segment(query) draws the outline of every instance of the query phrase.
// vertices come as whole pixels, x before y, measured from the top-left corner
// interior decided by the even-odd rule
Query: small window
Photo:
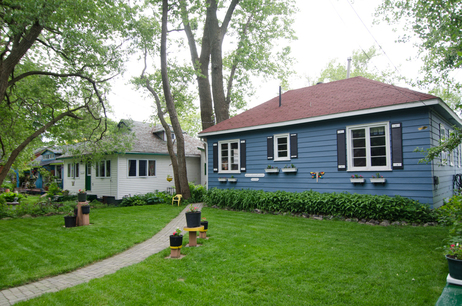
[[[289,134],[282,134],[278,135],[274,135],[274,146],[275,150],[274,155],[275,153],[274,159],[275,161],[282,160],[290,160],[290,141]]]
[[[155,160],[149,160],[148,163],[148,176],[155,176],[156,174],[156,169],[155,169],[156,164]]]

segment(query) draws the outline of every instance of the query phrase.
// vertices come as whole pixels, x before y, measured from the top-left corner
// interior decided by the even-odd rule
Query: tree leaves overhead
[[[26,152],[26,147],[41,141],[42,135],[59,143],[88,140],[98,140],[108,130],[106,114],[110,110],[103,96],[109,87],[104,82],[122,71],[126,52],[120,47],[126,38],[131,14],[136,11],[136,7],[131,8],[124,1],[114,0],[6,0],[0,2],[0,110],[2,115],[0,122],[0,163],[8,170],[15,160],[28,160],[19,155]],[[0,171],[0,183],[5,173]]]
[[[400,41],[407,42],[411,40],[412,35],[420,39],[416,44],[424,62],[424,73],[425,71],[424,83],[436,83],[442,80],[450,80],[449,73],[462,64],[462,2],[457,0],[441,1],[443,0],[385,0],[376,12],[376,16],[381,16],[383,20],[391,24],[402,22],[406,24],[405,29],[411,34],[400,37]]]

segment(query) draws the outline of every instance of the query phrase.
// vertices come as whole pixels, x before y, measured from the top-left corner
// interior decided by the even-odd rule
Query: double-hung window
[[[240,149],[239,144],[240,144],[239,140],[230,140],[228,141],[222,141],[218,143],[219,151],[219,172],[240,173]]]
[[[274,135],[274,146],[275,150],[274,155],[274,160],[277,161],[290,160],[290,141],[289,134],[277,134],[279,135]]]
[[[109,160],[103,160],[99,162],[96,162],[95,171],[96,177],[104,178],[106,177],[110,177],[111,175],[111,161]]]
[[[389,122],[366,125],[360,125],[347,127],[347,140],[348,171],[376,171],[391,170],[390,137]]]
[[[151,177],[156,176],[156,161],[154,160],[146,160],[142,159],[138,160],[134,159],[129,159],[128,162],[128,176],[131,177]]]
[[[67,177],[70,178],[78,178],[79,176],[79,163],[69,163],[67,166]]]

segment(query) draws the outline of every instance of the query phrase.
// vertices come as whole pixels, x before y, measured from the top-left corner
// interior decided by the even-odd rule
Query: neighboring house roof
[[[359,114],[377,112],[387,110],[408,108],[439,104],[451,111],[438,97],[405,88],[387,84],[361,77],[356,77],[327,83],[322,83],[312,86],[294,90],[290,90],[281,95],[281,106],[279,106],[279,96],[200,132],[199,136],[203,136],[256,129],[277,126],[331,119]],[[456,121],[461,122],[453,112],[452,117],[456,117]]]
[[[150,124],[141,122],[133,121],[131,129],[135,134],[135,140],[131,151],[127,153],[150,153],[167,154],[168,156],[167,142],[154,134],[164,130],[162,125],[151,126]],[[185,152],[186,156],[200,156],[200,151],[197,147],[203,147],[203,142],[196,138],[190,136],[186,134],[183,134],[185,143]],[[176,145],[174,145],[174,149],[176,153]]]
[[[134,133],[135,138],[131,150],[124,154],[157,154],[168,155],[167,141],[166,142],[155,134],[163,130],[161,125],[152,126],[148,123],[133,121],[130,124],[130,131]],[[203,147],[204,143],[198,139],[185,134],[183,134],[185,142],[185,155],[192,157],[200,157],[200,151],[197,147]],[[72,153],[68,152],[59,157],[58,159],[62,159],[71,157]],[[176,144],[174,146],[174,150],[176,153]]]

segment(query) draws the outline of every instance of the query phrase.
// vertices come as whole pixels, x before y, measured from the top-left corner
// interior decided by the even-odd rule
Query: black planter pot
[[[449,273],[451,277],[455,279],[462,280],[462,260],[454,259],[446,255],[446,256],[448,263]]]
[[[88,205],[83,205],[81,206],[82,214],[89,214],[90,212],[90,206]]]
[[[170,245],[171,247],[175,247],[182,246],[183,240],[183,235],[175,236],[177,235],[170,235]]]
[[[85,193],[78,193],[78,202],[86,202],[87,194]]]
[[[185,213],[186,217],[186,219],[187,227],[190,228],[200,227],[201,225],[201,212],[199,211],[197,212],[189,212]]]
[[[75,227],[76,225],[76,217],[74,216],[66,216],[64,217],[65,225],[66,228],[71,227]]]
[[[201,221],[201,226],[204,226],[204,230],[207,230],[208,228],[208,221]]]

